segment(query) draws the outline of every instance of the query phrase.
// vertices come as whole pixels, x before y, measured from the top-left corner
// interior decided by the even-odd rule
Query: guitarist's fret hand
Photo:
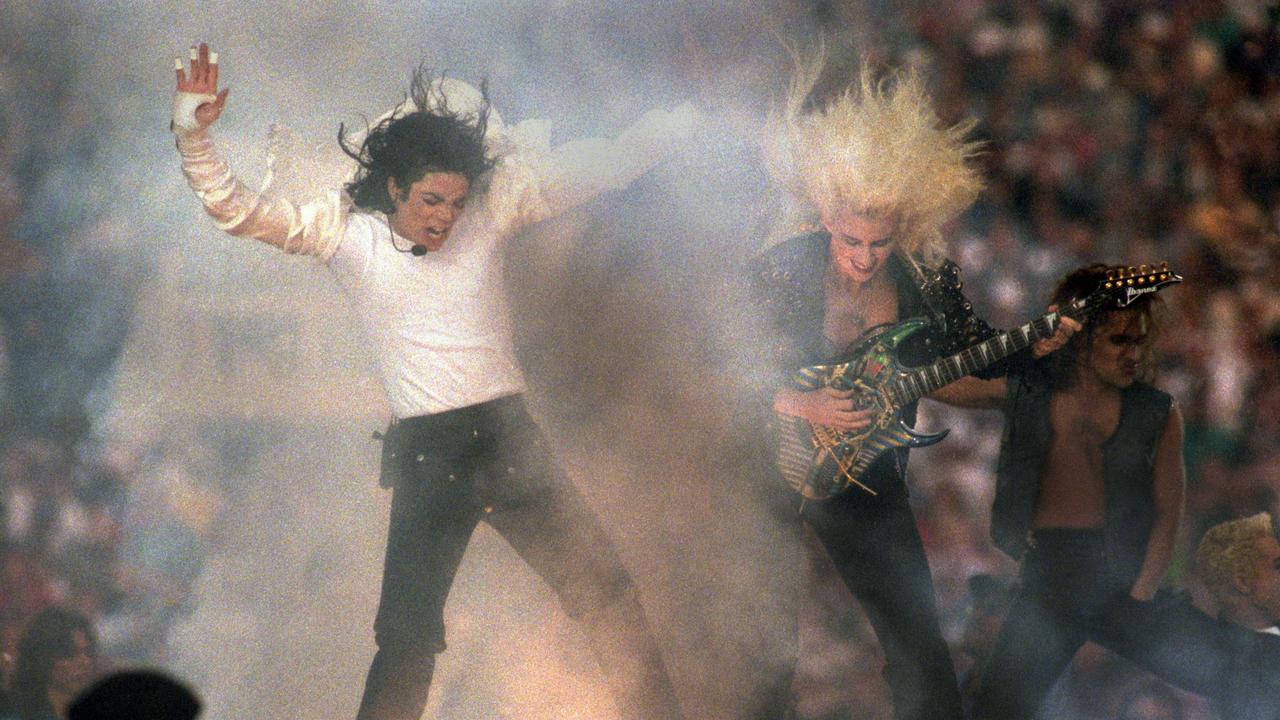
[[[813,424],[825,426],[848,432],[859,431],[870,425],[876,414],[875,410],[854,410],[853,391],[840,391],[828,386],[810,391],[804,391],[787,388],[778,391],[774,399],[774,409],[779,413],[802,418]]]
[[[1040,359],[1060,349],[1066,345],[1074,333],[1082,328],[1081,323],[1068,316],[1064,315],[1059,318],[1059,323],[1053,335],[1035,342],[1032,346],[1032,354],[1035,359]],[[1059,306],[1055,304],[1048,307],[1049,312],[1057,312]]]

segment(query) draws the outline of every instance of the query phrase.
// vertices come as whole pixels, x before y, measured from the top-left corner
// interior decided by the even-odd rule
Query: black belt
[[[383,442],[379,483],[382,487],[393,487],[399,482],[402,469],[401,460],[408,454],[431,454],[452,457],[474,456],[489,447],[495,438],[497,429],[512,419],[527,416],[522,395],[517,394],[437,413],[392,420],[385,433],[374,433],[374,437]]]
[[[393,419],[390,426],[397,431],[411,437],[429,436],[441,433],[453,434],[459,431],[473,430],[478,433],[493,427],[494,424],[523,411],[523,395],[514,394],[459,408],[401,419]]]

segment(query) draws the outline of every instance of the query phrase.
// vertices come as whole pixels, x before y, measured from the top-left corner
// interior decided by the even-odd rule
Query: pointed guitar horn
[[[900,421],[900,430],[906,434],[909,439],[907,443],[909,447],[916,448],[920,448],[935,444],[944,439],[950,432],[949,428],[933,433],[922,433],[915,430],[902,421]]]

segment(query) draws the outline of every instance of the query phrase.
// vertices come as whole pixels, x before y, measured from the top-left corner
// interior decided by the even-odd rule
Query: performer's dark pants
[[[1117,578],[1109,570],[1103,535],[1101,530],[1045,529],[1034,531],[1034,544],[1025,557],[1021,573],[1021,587],[1004,622],[974,698],[974,720],[1015,720],[1034,717],[1046,694],[1081,645],[1090,640],[1133,661],[1168,682],[1195,693],[1213,697],[1227,684],[1233,651],[1232,640],[1215,621],[1195,608],[1187,598],[1162,590],[1150,603],[1134,600],[1128,594],[1132,582]]]
[[[963,719],[957,681],[948,647],[940,632],[931,573],[903,482],[897,481],[875,497],[858,489],[829,500],[806,503],[801,514],[830,556],[840,576],[865,611],[887,659],[883,674],[891,690],[896,720]],[[752,720],[777,720],[788,717],[795,657],[765,689],[766,695],[751,716]],[[804,594],[799,573],[784,574],[791,587],[776,590],[797,600]],[[794,603],[788,622],[797,622],[798,603]],[[795,523],[795,502],[790,509],[791,522]]]
[[[672,686],[638,600],[635,586],[593,513],[556,464],[545,441],[518,396],[460,409],[401,421],[387,441],[395,441],[397,479],[394,490],[380,604],[375,624],[377,650],[367,680],[357,720],[419,720],[426,703],[436,654],[445,649],[443,611],[449,590],[475,525],[482,520],[491,525],[554,590],[567,614],[582,623],[614,694],[622,719],[667,720],[681,717]]]

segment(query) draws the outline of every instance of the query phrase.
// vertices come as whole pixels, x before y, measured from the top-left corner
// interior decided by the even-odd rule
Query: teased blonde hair
[[[795,66],[783,107],[770,112],[763,158],[772,177],[806,206],[811,216],[830,218],[843,208],[878,217],[898,218],[896,251],[909,261],[921,260],[934,266],[944,257],[945,245],[940,230],[975,200],[984,183],[971,161],[981,144],[963,139],[976,124],[973,120],[942,128],[916,69],[902,70],[876,81],[865,59],[861,64],[858,81],[821,106],[805,112],[805,102],[819,80],[827,56],[821,47],[809,57],[788,46]]]
[[[1259,538],[1274,536],[1271,516],[1264,512],[1245,518],[1218,524],[1206,532],[1199,545],[1195,558],[1197,573],[1216,600],[1220,602],[1234,591],[1233,584],[1236,576],[1252,577],[1260,554],[1255,545]]]

